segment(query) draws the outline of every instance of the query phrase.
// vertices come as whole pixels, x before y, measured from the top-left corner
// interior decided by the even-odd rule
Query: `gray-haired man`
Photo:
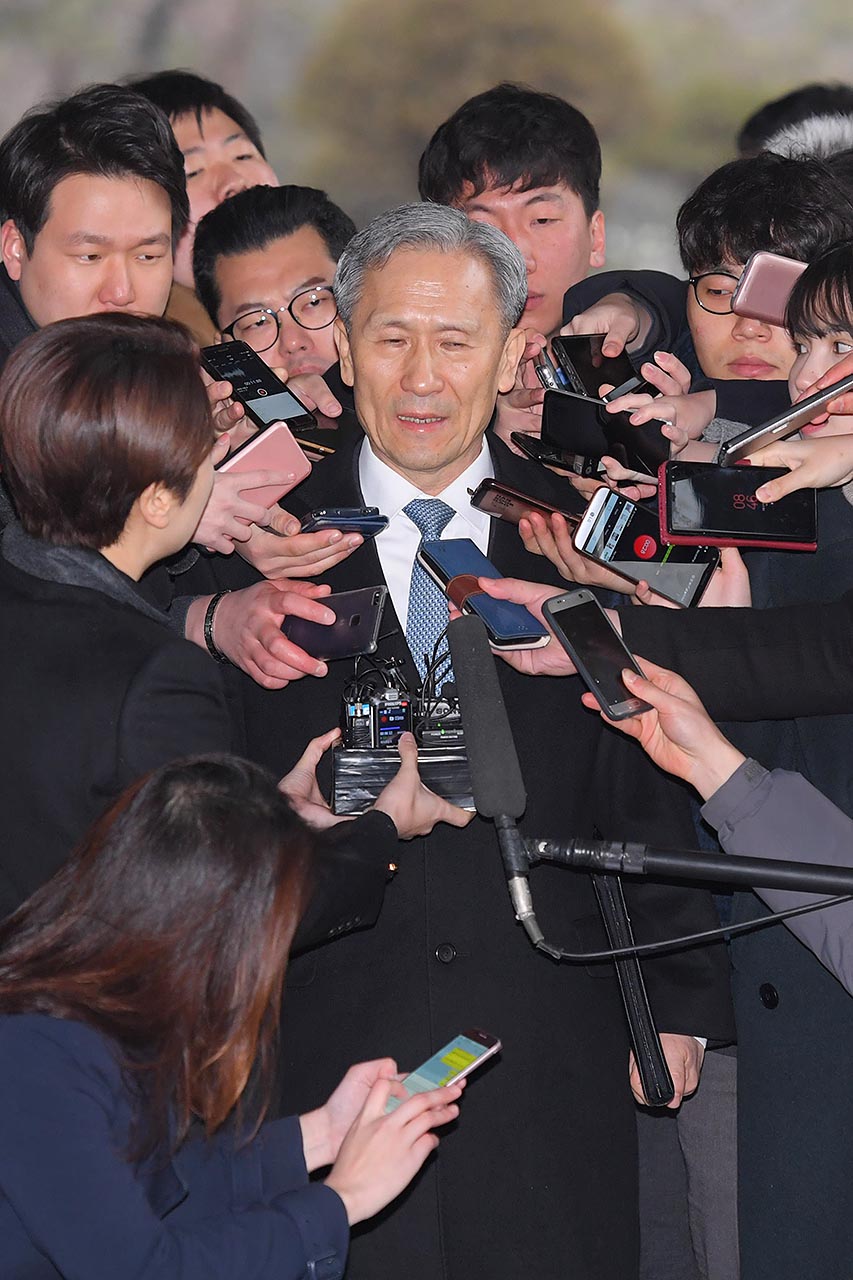
[[[477,820],[464,830],[445,828],[400,848],[399,867],[377,926],[293,963],[285,1008],[284,1081],[287,1110],[311,1104],[343,1055],[367,1058],[389,1053],[407,1070],[472,1023],[502,1037],[504,1053],[471,1082],[459,1124],[394,1213],[352,1241],[350,1280],[516,1280],[524,1274],[549,1279],[631,1280],[637,1269],[636,1149],[624,1018],[612,972],[555,966],[534,953],[514,927],[493,830]],[[525,303],[525,270],[520,253],[502,233],[447,207],[416,205],[390,211],[356,236],[341,257],[336,277],[341,361],[366,438],[323,464],[287,502],[314,506],[374,504],[390,517],[389,528],[326,575],[335,592],[386,581],[391,594],[377,656],[397,658],[414,688],[424,642],[447,622],[447,603],[425,591],[414,565],[421,536],[470,537],[507,575],[557,580],[547,562],[526,552],[514,528],[472,509],[466,490],[493,476],[551,501],[567,501],[556,479],[515,458],[487,429],[498,392],[512,382],[524,339],[516,327]],[[605,835],[674,844],[690,842],[691,821],[680,793],[581,707],[572,681],[536,682],[502,664],[499,673],[529,792],[526,831]],[[691,1033],[726,1038],[730,1022],[723,964],[707,950],[649,964],[647,975],[660,1025],[670,1036],[673,1073],[689,1089],[702,1054]],[[327,678],[274,694],[246,685],[246,725],[252,754],[282,771],[304,734],[336,724],[350,664],[334,664]],[[589,878],[543,868],[534,883],[547,930],[570,947],[603,945]],[[702,894],[645,886],[631,894],[635,926],[645,938],[709,927],[714,915]]]

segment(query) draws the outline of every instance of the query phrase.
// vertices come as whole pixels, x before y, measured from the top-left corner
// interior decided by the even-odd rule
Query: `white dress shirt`
[[[415,498],[439,498],[456,512],[443,531],[442,538],[469,538],[487,555],[491,517],[471,506],[468,490],[477,488],[481,481],[495,476],[491,455],[484,438],[479,457],[439,495],[426,494],[378,458],[367,439],[363,443],[359,459],[359,480],[365,505],[375,506],[389,518],[389,526],[376,537],[376,547],[385,580],[402,629],[406,629],[411,576],[421,536],[420,531],[402,509]]]

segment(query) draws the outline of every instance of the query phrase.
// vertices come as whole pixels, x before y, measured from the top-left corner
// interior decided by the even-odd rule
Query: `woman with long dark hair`
[[[255,1280],[342,1276],[350,1226],[378,1212],[405,1187],[438,1143],[432,1130],[456,1117],[458,1085],[415,1096],[385,1116],[388,1096],[406,1097],[389,1059],[353,1066],[324,1106],[302,1117],[266,1122],[287,953],[310,894],[315,838],[263,770],[230,756],[204,756],[164,766],[130,788],[95,826],[74,856],[0,928],[0,1270],[3,1276],[71,1280]],[[310,1171],[331,1165],[324,1181],[309,1182]]]

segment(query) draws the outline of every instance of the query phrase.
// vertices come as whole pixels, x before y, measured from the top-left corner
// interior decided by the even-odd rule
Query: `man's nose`
[[[128,264],[123,257],[118,257],[105,264],[104,274],[102,276],[98,293],[99,300],[106,305],[119,306],[129,306],[135,299],[135,291],[133,285],[132,274]]]
[[[403,390],[422,396],[428,395],[441,390],[443,386],[443,380],[438,370],[434,354],[427,344],[418,343],[409,351],[401,377],[401,386]]]
[[[732,328],[732,335],[738,339],[745,340],[769,341],[772,336],[771,326],[761,321],[744,316],[737,316]]]

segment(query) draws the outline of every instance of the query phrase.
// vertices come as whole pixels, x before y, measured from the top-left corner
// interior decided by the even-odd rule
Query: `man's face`
[[[767,380],[787,378],[793,361],[794,353],[790,337],[785,329],[732,314],[714,314],[699,306],[694,290],[691,286],[687,293],[687,318],[699,363],[706,377],[714,379],[742,379]],[[721,273],[719,281],[707,281],[718,295],[731,294],[735,285],[743,270],[743,264],[724,262],[715,269]]]
[[[58,182],[51,195],[47,219],[36,237],[30,255],[13,220],[3,224],[0,240],[4,263],[11,278],[19,282],[23,303],[39,327],[56,320],[101,312],[122,311],[144,316],[161,316],[165,309],[172,281],[171,208],[166,191],[151,181],[127,177],[110,178],[76,173]]]
[[[339,320],[336,324],[343,378],[354,387],[357,413],[377,456],[428,494],[441,493],[479,454],[483,433],[493,412],[498,392],[511,390],[524,343],[523,333],[516,329],[504,337],[490,271],[478,260],[463,253],[402,249],[395,252],[385,266],[367,274],[348,337]]]
[[[475,196],[472,184],[466,184],[457,205],[473,221],[486,222],[503,231],[516,245],[524,256],[528,277],[528,301],[521,323],[547,336],[556,332],[562,323],[562,301],[568,288],[586,277],[590,268],[603,266],[605,258],[604,216],[600,210],[588,217],[580,197],[563,183],[524,191],[517,182],[510,188],[489,188]]]
[[[214,265],[221,301],[217,316],[220,329],[230,325],[236,318],[259,308],[268,308],[278,314],[279,334],[276,344],[260,353],[263,360],[272,367],[284,367],[290,377],[307,373],[322,374],[338,359],[332,324],[320,329],[307,329],[298,324],[284,307],[299,294],[319,285],[331,285],[336,267],[322,238],[314,227],[306,225],[291,234],[273,241],[263,249],[236,255],[219,257]]]
[[[233,194],[257,185],[279,186],[278,180],[271,167],[237,124],[217,108],[203,111],[201,128],[193,112],[176,117],[171,123],[178,146],[184,156],[190,212],[189,224],[178,245],[175,261],[175,279],[192,289],[192,250],[196,226],[202,217]]]

